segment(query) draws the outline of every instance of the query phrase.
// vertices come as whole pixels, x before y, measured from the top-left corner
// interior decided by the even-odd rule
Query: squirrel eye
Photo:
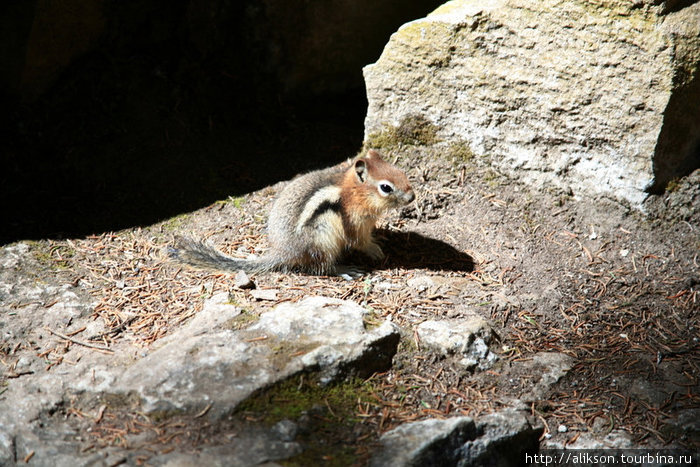
[[[382,193],[387,194],[391,194],[389,193],[393,192],[393,187],[390,185],[386,183],[381,183],[379,186],[380,189]]]

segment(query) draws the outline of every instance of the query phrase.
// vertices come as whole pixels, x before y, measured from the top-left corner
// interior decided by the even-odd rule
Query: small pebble
[[[236,274],[234,282],[234,287],[238,289],[253,289],[257,286],[255,284],[243,270],[239,270]]]
[[[250,291],[251,296],[257,300],[261,300],[276,301],[279,290],[275,289],[255,289]]]

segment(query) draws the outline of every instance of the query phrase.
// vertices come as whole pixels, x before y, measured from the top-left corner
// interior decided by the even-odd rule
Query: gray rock
[[[148,460],[150,465],[168,467],[199,467],[203,466],[222,467],[245,467],[264,464],[268,462],[290,458],[301,453],[302,449],[298,443],[275,440],[267,434],[259,432],[241,434],[233,438],[230,442],[220,446],[206,447],[195,453],[191,453],[184,450],[154,457]]]
[[[239,402],[255,391],[303,371],[317,372],[323,382],[350,374],[365,376],[389,367],[399,341],[398,328],[389,321],[371,329],[364,329],[364,309],[352,302],[315,297],[296,303],[284,303],[263,314],[258,322],[241,331],[229,323],[240,315],[240,309],[231,303],[228,293],[216,294],[206,300],[201,311],[178,330],[145,349],[123,342],[111,345],[114,354],[105,354],[74,344],[63,357],[73,363],[60,365],[47,372],[45,363],[35,355],[42,347],[26,348],[28,338],[51,348],[58,338],[45,330],[46,325],[66,333],[66,324],[56,317],[73,317],[77,324],[88,319],[83,310],[90,308],[93,298],[74,287],[69,288],[39,283],[23,276],[13,280],[11,270],[0,269],[0,311],[10,310],[3,315],[13,319],[2,328],[6,349],[14,349],[16,341],[24,344],[9,355],[22,375],[9,380],[0,397],[0,465],[11,465],[31,454],[33,464],[58,466],[135,464],[141,451],[115,447],[83,452],[85,440],[78,437],[74,420],[50,414],[59,414],[78,399],[88,420],[95,417],[101,405],[146,411],[157,416],[186,412],[216,419],[231,413]],[[153,465],[250,465],[252,459],[257,463],[272,462],[298,454],[302,447],[294,441],[298,427],[282,422],[272,428],[262,427],[241,433],[227,446],[204,447],[198,455],[176,452],[154,458]],[[20,245],[0,249],[0,262],[11,267],[34,265],[28,250]],[[137,436],[128,439],[135,446],[143,445],[144,441]],[[11,308],[14,303],[29,303],[17,309]],[[251,446],[256,448],[253,458],[250,453]]]
[[[79,287],[69,284],[49,284],[17,271],[37,270],[46,269],[46,266],[39,263],[31,246],[24,242],[0,248],[0,330],[1,342],[10,348],[27,339],[42,339],[50,335],[46,328],[63,332],[73,330],[77,321],[90,315],[94,308],[95,300]],[[16,309],[22,309],[19,314]]]
[[[226,323],[235,318],[242,312],[241,308],[232,303],[230,294],[227,292],[222,292],[214,295],[207,299],[204,303],[201,310],[177,332],[160,340],[156,346],[161,346],[174,340],[180,340],[184,338],[206,333],[220,328],[225,327]]]
[[[254,282],[248,276],[245,271],[242,270],[237,272],[234,281],[234,287],[241,289],[254,289],[256,286]]]
[[[410,423],[406,423],[386,433],[380,438],[381,448],[380,452],[371,459],[370,466],[375,467],[422,466],[456,465],[458,458],[459,449],[466,440],[474,439],[477,433],[474,421],[468,417],[457,417],[444,420],[432,419]]]
[[[294,422],[290,420],[281,420],[272,427],[272,432],[280,439],[278,440],[289,442],[294,441],[299,431],[299,426]]]
[[[454,355],[458,357],[461,365],[470,370],[478,367],[482,370],[490,368],[497,359],[497,355],[490,351],[489,346],[493,337],[493,332],[487,321],[477,315],[471,315],[462,319],[443,320],[439,321],[431,320],[421,323],[416,329],[421,342],[427,346],[445,355]]]
[[[318,371],[323,382],[328,382],[339,376],[354,373],[366,376],[390,365],[399,339],[398,327],[388,321],[373,330],[365,330],[363,322],[364,309],[352,302],[316,297],[311,297],[297,303],[286,302],[261,315],[259,321],[243,331],[212,328],[205,334],[194,334],[186,328],[170,337],[168,343],[130,366],[114,383],[115,392],[123,394],[136,394],[143,402],[143,409],[147,412],[196,411],[210,405],[208,415],[214,419],[229,414],[238,404],[256,391],[303,371]]]
[[[525,452],[534,452],[538,446],[538,438],[542,431],[541,427],[534,427],[523,412],[512,409],[506,409],[483,417],[476,421],[468,417],[459,417],[443,420],[434,419],[404,424],[384,434],[380,439],[381,449],[371,460],[370,466],[444,466],[451,465],[463,467],[489,465],[502,466],[521,465]]]
[[[250,291],[250,295],[257,300],[276,301],[279,290],[275,289],[254,289]]]
[[[460,459],[456,465],[461,467],[490,465],[491,466],[521,466],[526,452],[536,452],[539,444],[539,438],[543,430],[542,427],[532,425],[525,412],[514,409],[504,409],[485,416],[478,420],[476,425],[479,436],[464,443],[459,452]]]
[[[675,389],[663,386],[650,381],[645,377],[619,377],[619,386],[624,389],[624,393],[653,406],[660,406],[671,397]]]
[[[518,363],[522,366],[518,369],[518,373],[530,375],[540,375],[529,392],[521,396],[521,399],[526,402],[543,400],[553,385],[559,381],[572,367],[575,361],[572,357],[562,353],[554,352],[539,352],[533,356],[531,360]]]
[[[664,420],[665,426],[661,429],[664,433],[681,439],[689,445],[700,446],[700,408],[691,408],[682,410],[674,416]]]
[[[306,368],[319,370],[323,380],[327,382],[340,375],[350,373],[365,377],[390,366],[400,338],[398,327],[390,321],[385,321],[378,327],[366,330],[363,320],[366,310],[353,302],[322,297],[309,297],[298,303],[282,303],[269,312],[262,315],[257,323],[247,329],[249,333],[263,333],[277,340],[288,342],[310,350],[299,358]]]
[[[7,271],[15,270],[26,257],[30,250],[29,244],[20,242],[15,244],[4,246],[0,255],[0,266],[2,270]]]
[[[9,432],[4,431],[4,427],[0,429],[0,465],[11,465],[12,462],[14,462],[15,454],[15,447],[14,438]]]
[[[561,440],[547,440],[543,442],[542,449],[572,449],[576,450],[583,449],[629,449],[640,448],[634,444],[630,434],[622,430],[614,430],[603,436],[597,436],[591,433],[581,433],[573,443],[569,443],[569,439]]]
[[[696,66],[700,55],[700,2],[689,2],[686,7],[666,10],[665,2],[613,0],[596,9],[581,0],[500,0],[496,1],[457,0],[446,3],[425,18],[405,24],[393,35],[377,62],[364,68],[369,105],[365,125],[365,139],[392,128],[399,134],[411,129],[420,118],[431,124],[447,149],[457,143],[476,155],[489,156],[492,166],[539,186],[554,185],[575,193],[602,194],[640,206],[651,186],[656,188],[698,166],[696,154],[700,130],[700,68]]]
[[[232,302],[231,294],[227,292],[220,292],[207,299],[204,303],[201,311],[189,322],[189,326],[193,326],[193,323],[199,323],[205,318],[208,320],[212,319],[215,320],[219,319],[219,321],[213,321],[209,323],[201,323],[216,326],[240,313],[240,310]]]

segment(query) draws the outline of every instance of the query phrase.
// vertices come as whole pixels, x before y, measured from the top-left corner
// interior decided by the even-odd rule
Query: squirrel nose
[[[405,193],[404,193],[403,197],[403,201],[407,204],[413,202],[415,198],[415,195],[413,191],[412,190]]]

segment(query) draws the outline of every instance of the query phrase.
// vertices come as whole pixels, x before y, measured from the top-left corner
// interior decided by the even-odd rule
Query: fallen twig
[[[49,328],[45,327],[46,330],[52,334],[58,337],[69,341],[75,344],[98,350],[105,351],[111,353],[115,352],[110,348],[89,343],[81,341],[60,333]]]

